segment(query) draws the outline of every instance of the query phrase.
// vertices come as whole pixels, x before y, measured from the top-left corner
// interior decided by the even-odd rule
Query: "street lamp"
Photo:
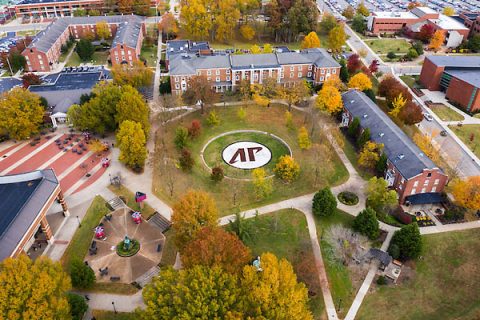
[[[117,312],[114,301],[112,301],[112,303],[113,309],[115,314],[117,314]]]
[[[79,225],[80,228],[81,226],[81,222],[78,215],[77,216],[76,215],[77,221]]]

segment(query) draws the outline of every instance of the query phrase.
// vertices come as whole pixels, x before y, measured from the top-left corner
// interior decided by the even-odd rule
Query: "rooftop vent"
[[[365,114],[364,113],[363,118],[367,118],[368,116],[369,115]]]
[[[379,137],[383,137],[384,135],[384,133],[382,131],[380,134],[379,132]]]
[[[404,154],[399,154],[398,157],[398,159],[402,160],[403,158],[404,160],[405,156]]]
[[[354,100],[352,100],[351,99],[350,104],[352,104],[356,101]]]

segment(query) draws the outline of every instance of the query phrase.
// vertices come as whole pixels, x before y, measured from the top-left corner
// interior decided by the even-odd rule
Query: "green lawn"
[[[435,105],[430,107],[432,111],[444,121],[459,121],[464,120],[464,117],[460,114],[447,106],[438,104]]]
[[[132,209],[136,211],[140,211],[141,212],[144,219],[147,219],[155,213],[155,210],[147,204],[144,204],[144,208],[142,209],[141,209],[139,204],[135,201],[135,193],[128,189],[123,186],[118,187],[110,185],[108,188],[117,195],[122,197],[126,199],[126,205],[130,207]],[[148,193],[147,195],[147,201],[148,199]],[[137,191],[141,191],[139,190],[134,190]]]
[[[424,320],[451,319],[480,319],[480,275],[478,264],[478,253],[480,249],[480,234],[476,229],[467,231],[453,232],[424,236],[424,251],[423,258],[418,260],[414,265],[415,273],[402,283],[395,286],[384,286],[367,295],[359,311],[357,318],[366,320],[385,319],[386,314],[391,319],[420,319]]]
[[[175,232],[172,227],[168,231],[164,232],[164,236],[166,237],[164,246],[162,252],[162,256],[160,264],[162,266],[173,266],[175,263],[177,250],[175,245],[174,242],[174,238]]]
[[[343,317],[346,313],[354,298],[358,288],[354,288],[351,278],[350,272],[347,267],[335,259],[331,250],[331,245],[325,240],[323,240],[323,234],[331,227],[335,225],[342,225],[345,227],[350,228],[352,224],[354,217],[342,211],[338,210],[333,216],[327,217],[321,217],[315,216],[315,220],[317,229],[317,234],[321,241],[320,245],[330,287],[334,303],[338,306],[341,299],[342,308],[339,312],[339,316]]]
[[[157,46],[155,45],[151,46],[142,46],[141,52],[140,56],[146,60],[147,62],[147,66],[155,68],[156,67],[157,55]]]
[[[397,54],[403,54],[407,53],[411,46],[406,40],[402,39],[380,39],[376,40],[365,40],[365,42],[374,52],[382,54],[388,54],[389,52],[393,52]]]
[[[480,125],[463,125],[462,127],[454,126],[449,126],[450,129],[469,147],[471,151],[475,153],[480,158]]]
[[[75,50],[75,45],[73,45],[69,50],[61,54],[61,56],[59,58],[59,62],[65,62],[66,59],[69,54],[72,50]]]
[[[416,84],[419,78],[419,76],[416,76],[404,75],[399,77],[404,81],[407,86],[411,88],[415,88],[416,86]]]
[[[478,113],[473,116],[475,118],[476,118],[480,119],[480,113]]]
[[[349,139],[348,139],[342,134],[341,136],[344,142],[343,146],[343,150],[345,154],[355,168],[356,170],[363,179],[368,180],[374,176],[372,172],[366,170],[360,166],[359,167],[358,160],[358,154],[355,148]]]
[[[122,312],[114,313],[113,311],[93,310],[92,311],[92,316],[94,316],[96,320],[134,320],[138,319],[138,318],[135,313],[126,313]]]
[[[253,256],[257,256],[265,252],[270,252],[281,258],[285,258],[291,262],[299,280],[305,283],[310,291],[316,293],[310,300],[310,308],[314,315],[315,319],[321,319],[325,318],[325,310],[319,281],[315,265],[314,258],[306,222],[305,216],[299,211],[291,209],[286,209],[269,214],[256,217],[249,220],[249,227],[251,238],[244,243],[252,250]]]
[[[87,253],[93,237],[93,230],[100,222],[104,216],[110,212],[106,205],[107,205],[106,201],[100,196],[96,196],[92,202],[84,217],[81,222],[81,226],[77,229],[64,254],[60,260],[66,271],[68,272],[70,268],[70,264],[74,258],[83,261],[83,260]],[[92,291],[107,292],[112,292],[120,294],[133,294],[138,290],[129,284],[117,283],[96,283],[93,288],[91,288]]]
[[[246,109],[247,117],[243,120],[239,120],[237,116],[238,107],[219,107],[215,109],[222,122],[216,126],[209,126],[206,121],[207,112],[203,115],[198,111],[190,114],[177,121],[171,122],[161,128],[157,133],[154,171],[153,188],[156,195],[170,204],[174,203],[189,189],[205,190],[209,192],[216,201],[221,216],[232,214],[238,208],[242,210],[248,209],[313,192],[324,186],[341,184],[348,179],[348,173],[318,125],[312,138],[314,145],[310,150],[302,151],[298,146],[296,130],[289,130],[285,125],[284,115],[286,110],[285,106],[273,105],[269,108],[250,105]],[[201,150],[207,141],[219,134],[240,129],[254,129],[272,133],[280,137],[291,147],[295,160],[299,163],[301,170],[298,179],[288,185],[278,179],[274,178],[274,190],[271,195],[263,199],[258,198],[251,181],[241,181],[229,179],[225,179],[219,183],[213,182],[210,177],[211,172],[204,166],[200,156]],[[191,172],[183,172],[178,165],[179,152],[173,143],[176,127],[181,126],[189,127],[193,119],[199,119],[202,126],[202,132],[197,138],[189,143],[188,147],[196,163]],[[309,130],[311,121],[305,118],[305,114],[299,111],[292,110],[294,127],[299,128],[305,125]]]
[[[227,135],[219,138],[211,142],[205,150],[204,154],[204,158],[207,164],[211,168],[223,164],[222,152],[224,148],[233,143],[239,141],[254,141],[264,145],[272,152],[272,160],[262,168],[266,169],[267,175],[272,175],[274,174],[273,170],[280,156],[286,155],[290,154],[288,147],[282,142],[275,138],[265,134],[252,132],[244,132]],[[221,166],[224,168],[224,172],[226,176],[238,178],[245,178],[250,179],[252,176],[252,170],[239,169],[229,166]]]
[[[97,51],[92,55],[92,59],[87,61],[82,61],[76,52],[73,52],[66,64],[67,67],[72,66],[78,66],[83,63],[92,63],[96,65],[104,65],[108,64],[109,52],[107,51]]]

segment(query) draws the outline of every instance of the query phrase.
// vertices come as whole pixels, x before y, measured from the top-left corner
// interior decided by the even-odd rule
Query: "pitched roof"
[[[7,77],[9,78],[0,78],[0,93],[2,93],[8,91],[9,91],[16,86],[21,86],[23,81],[12,77]]]
[[[232,55],[230,56],[232,69],[246,69],[264,67],[279,67],[279,63],[277,57],[274,53],[265,53],[263,54],[254,54]]]
[[[370,128],[371,140],[375,142],[384,144],[384,151],[391,163],[392,162],[405,179],[409,179],[421,173],[425,169],[433,169],[437,167],[430,158],[427,157],[403,131],[371,100],[362,92],[355,90],[351,90],[342,94],[344,108],[350,112],[353,117],[358,117],[362,128]]]
[[[47,170],[36,171],[14,175],[0,176],[0,196],[2,200],[0,203],[0,261],[11,255],[42,210],[48,200],[53,194],[59,185],[59,183],[52,169],[45,169]]]
[[[386,252],[380,249],[376,248],[370,248],[367,254],[368,257],[375,258],[379,260],[383,265],[383,266],[387,266],[388,265],[392,262],[393,258]]]
[[[68,17],[60,18],[54,21],[44,30],[38,33],[28,47],[30,48],[34,47],[41,52],[47,52],[70,25],[79,25],[96,24],[97,22],[104,21],[110,24],[118,24],[120,26],[113,40],[113,46],[117,43],[121,43],[131,47],[136,47],[138,38],[140,32],[141,26],[145,19],[146,18],[134,15],[119,15],[117,16],[101,16],[79,17]]]

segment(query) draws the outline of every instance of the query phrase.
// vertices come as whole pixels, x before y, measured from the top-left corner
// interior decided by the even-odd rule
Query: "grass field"
[[[480,125],[463,125],[462,127],[454,126],[449,126],[450,129],[469,147],[472,152],[474,152],[477,157],[480,157]],[[472,139],[473,136],[473,141]]]
[[[430,107],[432,111],[444,121],[459,121],[464,120],[464,117],[460,114],[447,106],[443,105],[436,105]]]
[[[344,152],[347,157],[355,168],[359,174],[363,179],[368,180],[374,176],[372,173],[359,166],[358,161],[358,154],[355,148],[351,142],[343,135],[341,136],[344,142],[343,149]]]
[[[419,78],[419,76],[416,76],[404,75],[399,77],[404,81],[407,86],[411,88],[415,88],[418,80]]]
[[[365,42],[374,52],[382,54],[388,54],[389,52],[393,52],[396,54],[403,54],[407,53],[411,46],[406,40],[402,39],[380,39],[376,40],[365,40]]]
[[[164,246],[162,251],[161,266],[173,266],[175,263],[177,250],[175,245],[174,242],[174,237],[175,233],[173,229],[171,227],[168,231],[164,232],[164,236],[166,237]]]
[[[146,60],[148,65],[146,66],[155,68],[156,67],[157,55],[157,46],[155,45],[151,46],[142,46],[141,52],[140,56]]]
[[[296,130],[290,130],[285,125],[284,115],[286,110],[285,106],[272,105],[269,109],[252,105],[246,107],[247,117],[243,120],[239,120],[237,116],[237,107],[219,107],[215,109],[222,122],[216,126],[209,126],[206,122],[206,116],[197,111],[164,126],[157,132],[153,186],[155,194],[171,205],[189,189],[207,190],[216,200],[220,215],[224,216],[232,213],[238,208],[242,210],[313,192],[324,186],[341,184],[349,178],[347,171],[320,129],[316,129],[312,138],[315,145],[309,150],[303,151],[298,147]],[[208,140],[222,133],[240,129],[255,129],[272,133],[280,137],[291,147],[295,160],[299,163],[301,170],[298,179],[288,185],[278,179],[274,178],[274,190],[271,195],[263,199],[257,198],[252,182],[225,179],[219,183],[213,182],[210,177],[210,171],[204,166],[200,157],[200,151]],[[202,132],[196,139],[190,142],[188,148],[192,153],[195,163],[191,172],[184,172],[178,168],[177,160],[180,154],[173,144],[176,127],[181,126],[189,127],[193,119],[200,119],[202,126]],[[304,125],[309,129],[310,125],[309,119],[305,119],[305,114],[292,109],[294,127],[299,128]]]
[[[321,242],[321,246],[322,256],[324,261],[331,292],[335,304],[339,305],[340,300],[343,307],[338,311],[340,318],[345,315],[355,296],[357,289],[352,282],[351,274],[348,268],[334,258],[330,250],[331,246],[326,240],[323,240],[323,234],[331,227],[335,225],[341,225],[350,229],[354,218],[350,215],[344,212],[338,210],[333,216],[327,217],[321,217],[315,216],[315,220],[317,229],[317,234]]]
[[[82,61],[76,52],[73,52],[66,64],[67,67],[72,66],[78,66],[83,63],[92,63],[96,65],[104,65],[108,64],[109,52],[107,51],[97,51],[92,55],[92,59],[87,61]]]
[[[254,132],[246,132],[244,133],[236,133],[220,137],[211,142],[206,148],[203,156],[207,164],[211,168],[218,166],[222,166],[225,175],[230,177],[251,179],[253,170],[245,170],[232,167],[228,165],[225,165],[222,156],[222,150],[232,143],[239,141],[254,141],[264,145],[272,152],[272,160],[263,167],[269,176],[274,174],[273,170],[280,156],[286,155],[290,154],[288,147],[278,139],[265,134]]]
[[[75,259],[83,260],[87,253],[93,237],[93,230],[100,222],[104,215],[111,211],[106,206],[106,202],[101,196],[96,196],[90,206],[81,222],[81,226],[77,229],[64,254],[60,260],[66,271],[69,271],[71,262]],[[95,283],[95,284],[91,291],[108,292],[113,292],[119,294],[134,294],[137,290],[133,285],[118,283]]]
[[[126,199],[126,204],[132,209],[136,211],[140,211],[142,214],[143,219],[147,219],[155,213],[155,210],[147,204],[144,204],[144,208],[142,209],[141,209],[139,204],[135,201],[135,193],[128,189],[123,186],[118,187],[110,185],[108,188],[117,195],[122,197]],[[147,201],[148,199],[148,194],[147,196]]]
[[[125,313],[121,312],[115,313],[113,311],[93,310],[92,311],[92,316],[97,320],[134,320],[139,318],[135,315],[135,313]]]
[[[253,256],[259,255],[265,252],[270,252],[281,258],[285,258],[291,262],[299,280],[305,283],[311,292],[315,292],[315,296],[311,297],[310,302],[310,308],[314,314],[315,319],[326,319],[324,304],[319,281],[314,261],[314,258],[306,222],[304,215],[299,211],[291,209],[286,209],[266,215],[263,215],[249,220],[249,228],[251,235],[251,239],[246,241],[246,245],[251,248]]]
[[[478,253],[480,249],[480,233],[476,230],[469,231],[453,232],[424,236],[424,251],[423,258],[418,260],[415,267],[415,275],[408,280],[396,286],[384,286],[367,295],[359,311],[357,318],[367,320],[385,319],[386,315],[391,319],[420,319],[424,320],[451,319],[480,319],[480,274],[478,264]]]

